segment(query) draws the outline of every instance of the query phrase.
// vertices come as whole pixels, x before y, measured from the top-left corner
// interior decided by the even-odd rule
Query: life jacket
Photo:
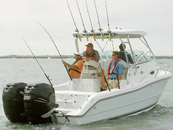
[[[115,68],[117,64],[117,63],[121,60],[117,59],[114,65],[110,68],[111,64],[113,60],[111,60],[109,64],[108,69],[107,75],[114,74],[116,73],[112,73],[114,72],[113,71]],[[116,75],[117,75],[118,74],[116,74]]]
[[[92,50],[92,55],[90,57],[90,55],[86,50],[86,56],[87,58],[92,57],[94,60],[96,56],[95,50]]]
[[[81,72],[75,69],[70,68],[69,71],[73,70],[76,71],[76,72],[81,74]],[[73,65],[79,61],[81,60],[77,60],[71,65]],[[82,61],[83,61],[83,60],[82,59]]]

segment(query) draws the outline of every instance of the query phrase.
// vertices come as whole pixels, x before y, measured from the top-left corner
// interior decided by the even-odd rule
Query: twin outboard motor
[[[34,124],[47,123],[51,123],[52,121],[50,115],[56,107],[58,107],[59,106],[55,104],[55,93],[53,87],[45,83],[43,83],[32,85],[28,85],[25,83],[16,83],[14,84],[8,85],[4,88],[3,95],[3,100],[4,110],[7,117],[11,122],[30,122]],[[48,116],[42,116],[46,114],[47,113],[49,113]]]
[[[29,85],[25,88],[24,93],[24,102],[25,114],[30,122],[35,124],[42,123],[47,123],[51,122],[51,118],[50,117],[46,118],[42,118],[41,116],[47,113],[52,110],[52,109],[56,107],[55,102],[55,95],[54,90],[50,85],[43,83],[39,84],[33,85]]]
[[[5,114],[10,121],[14,123],[17,122],[27,122],[27,118],[21,114],[24,112],[24,105],[23,98],[24,90],[27,85],[26,83],[15,83],[13,84],[9,84],[4,88],[3,93],[3,105]]]

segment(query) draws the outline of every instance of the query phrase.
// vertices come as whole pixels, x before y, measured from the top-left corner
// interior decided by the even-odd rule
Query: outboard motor
[[[23,115],[24,111],[24,105],[23,98],[24,88],[28,85],[25,83],[20,82],[22,83],[6,84],[8,85],[4,88],[3,93],[3,106],[5,114],[10,121],[14,123],[16,122],[20,122],[22,123],[27,122],[27,120],[26,116]]]
[[[34,124],[47,123],[51,123],[52,121],[50,116],[45,118],[41,117],[45,114],[48,113],[52,110],[58,106],[58,105],[55,104],[55,94],[53,86],[52,88],[49,84],[43,83],[39,83],[41,84],[29,85],[27,86],[24,91],[24,102],[25,114],[30,122]]]

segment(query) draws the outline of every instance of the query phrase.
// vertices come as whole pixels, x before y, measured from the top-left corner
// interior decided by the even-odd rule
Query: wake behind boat
[[[69,82],[57,85],[51,85],[43,83],[37,84],[31,84],[21,83],[9,84],[4,88],[3,95],[3,104],[5,113],[8,119],[12,122],[48,123],[50,122],[60,124],[80,125],[98,121],[120,117],[150,110],[156,105],[160,98],[169,79],[173,75],[168,70],[170,66],[160,66],[155,58],[154,54],[145,38],[146,33],[142,31],[127,30],[121,29],[109,30],[102,30],[100,25],[99,31],[95,31],[87,32],[84,27],[85,32],[80,33],[76,26],[76,31],[73,35],[75,39],[76,52],[80,52],[78,42],[85,38],[88,39],[93,39],[94,46],[98,45],[101,51],[100,52],[101,60],[98,62],[91,61],[85,62],[80,78],[78,79],[79,83],[76,87],[77,89],[74,91],[69,90],[70,85],[75,81],[73,80],[69,81]],[[126,61],[121,60],[124,70],[123,77],[119,84],[119,89],[108,89],[102,92],[101,88],[103,87],[101,77],[97,70],[102,68],[104,71],[104,76],[106,76],[109,63],[112,58],[110,54],[112,51],[108,52],[104,51],[104,47],[99,44],[104,40],[108,40],[106,46],[112,44],[122,44],[126,45],[125,53]],[[137,51],[133,49],[140,44],[141,44],[147,49],[141,48],[146,51]],[[131,55],[134,62],[132,65],[128,60],[127,55]],[[46,73],[45,76],[49,79]]]

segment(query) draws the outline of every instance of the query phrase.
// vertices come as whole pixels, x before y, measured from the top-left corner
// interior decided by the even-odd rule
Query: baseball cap
[[[86,44],[88,45],[84,45],[88,47],[92,47],[93,49],[93,44],[91,43]]]
[[[78,52],[73,54],[75,55],[79,55],[79,56],[83,57],[82,53]]]

